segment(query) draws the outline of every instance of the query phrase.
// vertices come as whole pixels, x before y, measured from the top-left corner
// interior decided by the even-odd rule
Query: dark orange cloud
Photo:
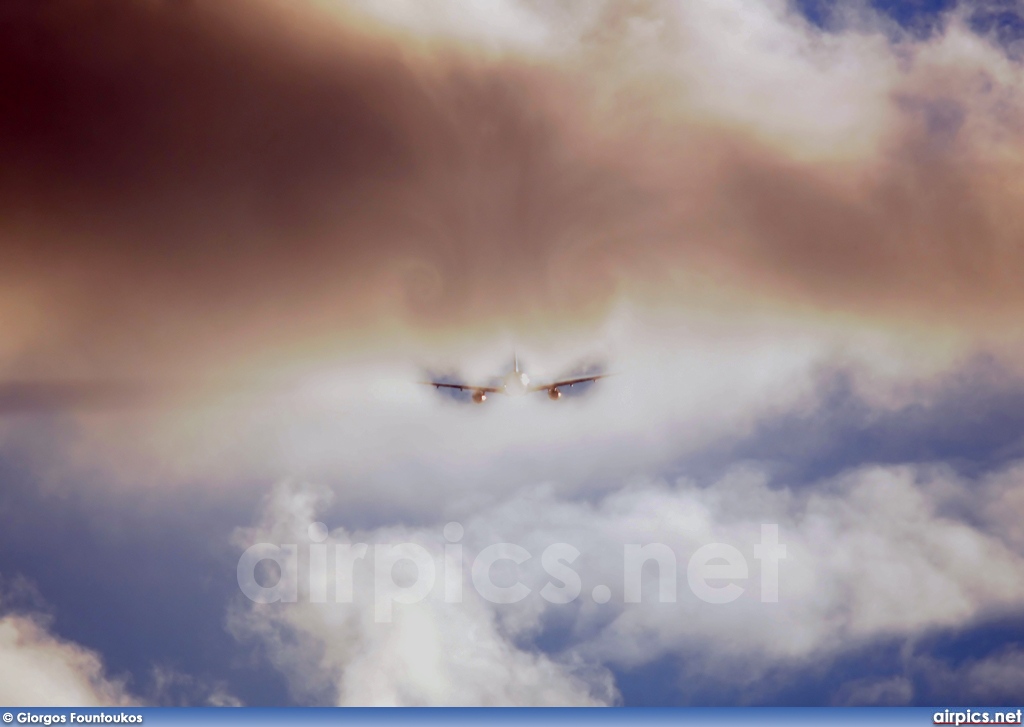
[[[487,51],[464,40],[430,39],[318,9],[279,4],[79,1],[9,4],[0,27],[0,233],[4,250],[5,309],[8,362],[45,360],[89,366],[174,361],[311,340],[342,339],[393,321],[414,327],[562,325],[599,316],[618,297],[691,305],[695,281],[728,289],[761,305],[771,301],[874,316],[1006,325],[1016,318],[1024,253],[1020,238],[1017,144],[994,112],[1017,103],[1013,84],[977,81],[987,61],[936,56],[929,67],[973,65],[956,77],[896,70],[876,94],[885,113],[864,112],[864,125],[882,123],[875,140],[830,156],[772,136],[786,108],[731,119],[707,99],[726,98],[729,77],[709,59],[706,79],[644,62],[629,29],[670,15],[657,2],[626,6],[589,18],[573,52]],[[669,51],[696,47],[698,28],[686,27],[657,37]],[[792,68],[810,63],[794,50]]]

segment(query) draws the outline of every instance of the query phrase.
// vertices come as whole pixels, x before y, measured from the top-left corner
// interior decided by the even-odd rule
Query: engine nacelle
[[[553,387],[548,390],[548,395],[549,399],[553,400],[557,400],[562,397],[562,393],[557,387]]]
[[[478,404],[483,403],[487,398],[486,392],[482,391],[474,391],[472,395],[472,401]]]

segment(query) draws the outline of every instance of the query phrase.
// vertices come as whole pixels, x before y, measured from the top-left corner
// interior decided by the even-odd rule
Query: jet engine
[[[562,393],[557,387],[553,387],[548,390],[548,395],[549,399],[553,400],[557,400],[562,397]]]
[[[482,391],[474,391],[472,395],[472,401],[478,404],[483,403],[487,397],[486,392]]]

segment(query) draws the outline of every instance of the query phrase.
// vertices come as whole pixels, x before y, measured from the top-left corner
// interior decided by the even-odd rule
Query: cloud
[[[920,338],[850,327],[840,329],[765,313],[756,321],[730,319],[727,311],[710,309],[699,315],[661,313],[621,305],[599,326],[571,336],[510,336],[503,331],[448,346],[397,341],[377,351],[291,367],[252,385],[243,382],[235,395],[200,388],[183,400],[138,410],[85,412],[59,428],[60,418],[7,419],[7,448],[55,482],[73,482],[82,469],[103,473],[103,488],[174,486],[189,489],[209,481],[230,489],[292,477],[325,483],[339,489],[337,507],[380,510],[414,520],[462,503],[470,510],[525,486],[549,479],[566,491],[602,491],[620,486],[624,478],[678,467],[720,442],[741,440],[780,413],[812,413],[828,392],[823,385],[839,371],[848,371],[852,389],[868,406],[888,408],[921,404],[935,394],[925,383],[958,366],[969,349],[958,338]],[[615,375],[598,383],[585,395],[555,406],[540,394],[521,399],[493,398],[480,408],[455,405],[421,383],[425,368],[454,367],[461,379],[486,383],[505,372],[515,348],[535,382],[554,380],[596,356]],[[37,445],[54,437],[63,443],[58,447]]]
[[[1012,122],[1022,99],[1012,62],[958,21],[928,41],[896,40],[868,26],[825,34],[780,3],[590,4],[543,9],[535,4],[495,3],[501,33],[533,38],[490,54],[484,20],[444,2],[430,15],[459,28],[460,42],[434,38],[412,3],[378,6],[384,26],[331,4],[245,4],[117,3],[95,0],[45,13],[24,2],[6,11],[4,61],[7,108],[0,144],[11,161],[0,185],[7,200],[0,237],[12,260],[4,275],[18,284],[2,302],[11,313],[8,369],[49,373],[142,370],[200,372],[368,345],[382,329],[452,336],[490,327],[569,329],[600,320],[622,296],[647,304],[698,306],[711,294],[762,305],[808,305],[916,325],[954,324],[1012,329],[1016,307],[1018,135]]]
[[[868,678],[851,682],[843,687],[837,703],[846,706],[903,706],[911,704],[914,693],[913,683],[905,677],[892,677],[883,679],[874,679]]]
[[[1019,693],[1020,684],[1024,682],[1024,654],[1018,646],[1006,646],[985,657],[965,660],[959,663],[949,663],[935,658],[921,657],[913,665],[925,687],[932,694],[946,694],[959,701],[980,704],[1009,703],[1015,694]]]
[[[74,643],[54,637],[40,619],[23,615],[9,614],[0,618],[0,701],[12,706],[124,706],[136,703],[136,699],[127,692],[123,683],[106,675],[100,658],[97,654]]]
[[[287,674],[299,699],[343,705],[423,705],[531,706],[594,705],[613,700],[615,693],[608,674],[602,669],[590,669],[589,680],[575,674],[571,663],[561,663],[536,650],[519,646],[501,626],[483,601],[471,595],[458,605],[432,600],[416,607],[397,611],[390,623],[376,623],[372,579],[360,578],[351,604],[310,603],[309,581],[304,587],[304,602],[282,608],[280,603],[234,610],[230,624],[239,637],[263,640],[274,663]],[[314,518],[315,491],[278,488],[264,513],[264,525],[239,533],[238,540],[247,546],[257,542],[306,538]],[[391,543],[422,540],[424,534],[394,526],[376,534],[373,539]],[[324,542],[328,547],[351,542],[349,534],[338,529]],[[326,573],[316,573],[317,582],[334,594],[336,581]],[[435,546],[432,555],[444,558],[443,551]]]
[[[860,705],[904,705],[936,702],[979,705],[1011,703],[1024,679],[1024,657],[1019,646],[1014,644],[999,645],[983,655],[957,659],[947,658],[931,654],[913,644],[907,644],[894,667],[897,674],[881,677],[867,677],[851,681],[841,686],[836,695],[835,704]]]
[[[149,673],[112,675],[104,663],[104,655],[98,651],[57,635],[53,627],[53,609],[33,582],[22,576],[11,579],[0,578],[0,660],[0,700],[11,706],[83,706],[176,705],[240,706],[241,702],[229,690],[223,681],[206,673],[201,680],[169,665],[150,655],[145,659],[150,665]]]
[[[337,583],[332,569],[306,571],[308,560],[298,560],[298,602],[250,605],[234,614],[238,633],[263,638],[275,662],[295,683],[320,685],[320,699],[396,704],[467,704],[579,702],[587,691],[572,679],[571,665],[591,676],[590,693],[609,694],[607,668],[630,669],[673,655],[711,679],[758,681],[772,668],[825,659],[871,641],[914,638],[936,629],[962,628],[995,614],[1012,612],[1024,601],[1024,560],[998,537],[939,512],[948,492],[968,492],[971,486],[938,467],[863,468],[806,490],[770,489],[758,471],[739,471],[707,488],[688,483],[637,483],[592,502],[559,496],[551,486],[520,494],[464,519],[463,603],[450,603],[445,584],[456,564],[442,549],[441,527],[416,529],[392,526],[371,530],[336,528],[327,544],[370,543],[369,561],[378,556],[374,544],[418,543],[436,562],[436,580],[422,601],[394,605],[393,622],[380,618],[380,579],[370,565],[356,560],[352,603],[332,603]],[[320,507],[315,489],[282,485],[269,501],[260,524],[239,534],[239,545],[296,543],[303,554]],[[714,542],[736,547],[750,566],[740,595],[726,603],[707,603],[692,584],[689,561],[698,549]],[[493,605],[468,574],[478,554],[499,541],[521,546],[532,558],[493,579],[505,587],[520,581],[531,590],[514,604]],[[644,576],[641,604],[624,602],[628,582],[624,546],[658,543],[672,555],[675,578],[671,602],[661,602],[652,572]],[[567,544],[578,551],[573,567],[581,582],[568,604],[552,603],[543,589],[569,582],[539,563],[546,548]],[[780,566],[778,603],[767,601],[765,563],[756,555],[764,524],[776,525],[786,552]],[[897,684],[848,685],[845,700],[890,701],[906,691]],[[309,603],[316,582],[326,589],[326,603]],[[607,586],[611,601],[603,605],[592,593],[596,586]],[[536,649],[559,633],[547,654]],[[504,672],[511,663],[520,676],[512,681]],[[468,673],[449,661],[473,665]]]
[[[11,152],[0,240],[9,253],[0,368],[9,379],[29,382],[144,381],[163,394],[152,409],[126,418],[76,421],[73,464],[115,469],[114,480],[279,477],[336,471],[345,443],[326,464],[317,441],[375,437],[402,406],[426,418],[425,401],[395,383],[420,378],[411,363],[444,357],[481,376],[515,344],[535,350],[534,365],[569,366],[595,348],[616,344],[611,361],[647,378],[618,401],[620,430],[699,409],[707,430],[690,425],[661,450],[747,420],[802,395],[794,384],[751,406],[698,366],[721,366],[718,352],[704,358],[683,347],[741,346],[745,328],[751,356],[774,356],[728,374],[750,402],[778,387],[775,373],[838,346],[914,341],[872,367],[896,364],[926,378],[971,347],[1016,353],[1016,133],[1009,121],[1021,98],[1011,62],[959,21],[925,41],[892,37],[865,23],[827,34],[778,3],[540,5],[496,2],[494,35],[458,3],[436,3],[436,27],[424,28],[418,4],[248,4],[116,3],[94,0],[45,14],[27,2],[14,5],[3,48],[11,108],[0,130],[0,148]],[[313,420],[274,397],[325,382],[327,399],[359,412],[346,422]],[[333,374],[387,399],[370,403]],[[271,393],[271,405],[248,406],[252,390]],[[453,422],[446,435],[475,439]],[[757,331],[787,337],[778,345]]]
[[[224,707],[243,706],[241,701],[229,692],[223,683],[209,683],[167,666],[154,666],[151,675],[152,684],[148,695],[150,703],[165,706],[187,706],[199,704],[206,706]]]

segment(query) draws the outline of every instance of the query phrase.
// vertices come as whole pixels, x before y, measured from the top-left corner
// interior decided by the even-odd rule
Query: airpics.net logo
[[[546,546],[535,560],[533,552],[520,545],[502,541],[484,547],[467,558],[463,544],[464,528],[454,521],[443,528],[444,545],[430,550],[420,543],[406,542],[394,544],[328,543],[328,528],[317,521],[308,527],[309,544],[256,543],[245,550],[237,564],[237,580],[242,593],[256,604],[297,603],[301,597],[311,603],[353,604],[360,589],[371,592],[375,622],[391,622],[395,604],[417,604],[442,587],[444,603],[462,603],[467,584],[483,599],[495,604],[515,604],[535,594],[552,604],[568,604],[580,598],[584,590],[581,574],[573,567],[582,552],[570,543],[559,542]],[[709,543],[695,549],[685,561],[685,582],[693,596],[709,604],[728,604],[742,597],[752,578],[759,577],[761,602],[778,602],[780,562],[786,558],[786,546],[779,542],[779,525],[763,524],[751,551],[758,566],[753,570],[745,554],[731,543]],[[626,605],[646,602],[675,603],[680,591],[680,559],[674,549],[662,543],[629,543],[622,545],[621,578],[621,598]],[[611,602],[613,588],[603,582],[589,587],[589,596],[597,605]],[[544,571],[534,589],[520,580],[522,570],[531,565]],[[657,578],[644,577],[647,563],[653,563]]]

